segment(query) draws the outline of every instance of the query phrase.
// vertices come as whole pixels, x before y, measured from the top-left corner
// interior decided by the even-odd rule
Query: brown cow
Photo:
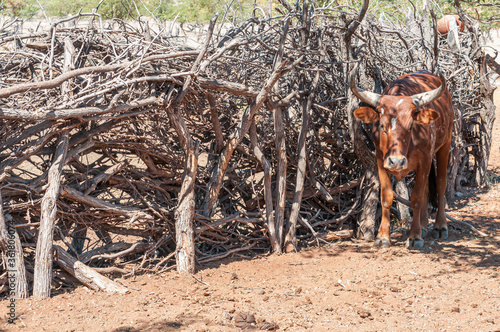
[[[404,75],[400,77],[386,87],[381,95],[360,89],[356,86],[355,79],[357,64],[349,76],[349,87],[355,95],[372,107],[361,107],[353,112],[356,117],[366,123],[373,123],[372,135],[376,148],[378,170],[381,188],[382,220],[374,246],[390,247],[390,210],[393,200],[393,192],[388,172],[392,173],[398,180],[402,180],[413,169],[416,173],[414,188],[411,195],[411,205],[413,209],[413,219],[407,244],[410,249],[423,248],[422,229],[426,230],[428,225],[427,212],[429,193],[429,174],[434,171],[432,163],[435,154],[437,161],[437,176],[436,181],[438,205],[436,220],[432,234],[434,238],[447,239],[448,233],[445,212],[445,194],[447,179],[447,167],[453,127],[453,112],[451,96],[447,89],[445,80],[426,71],[421,71]]]
[[[454,14],[456,15],[446,15],[439,20],[438,19],[437,25],[437,29],[439,34],[445,38],[446,38],[450,30],[450,25],[456,25],[457,29],[462,33],[465,27],[465,26],[458,15]],[[453,21],[455,21],[455,24],[453,24]]]

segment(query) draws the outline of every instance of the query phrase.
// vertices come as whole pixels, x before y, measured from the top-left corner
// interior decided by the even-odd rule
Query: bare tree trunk
[[[274,118],[274,127],[276,135],[275,139],[276,149],[277,168],[276,177],[276,197],[275,201],[276,205],[274,211],[274,221],[276,229],[276,234],[278,241],[280,250],[274,253],[281,253],[283,249],[285,226],[285,217],[286,189],[287,185],[286,180],[287,161],[286,152],[286,145],[285,132],[283,120],[283,112],[282,107],[275,107],[270,101],[266,101],[266,107],[273,112]],[[273,65],[275,70],[282,62],[284,51],[284,43],[289,27],[289,21],[288,19],[284,26],[279,48]],[[273,89],[276,94],[278,89],[275,85]]]
[[[64,57],[63,72],[68,72],[74,70],[76,51],[71,39],[72,38],[66,37],[64,40]],[[87,227],[84,225],[78,224],[75,230],[72,235],[72,245],[75,249],[78,254],[82,254],[85,241],[85,237],[87,233]],[[72,96],[71,93],[71,87],[73,79],[64,82],[61,86],[61,93],[63,97],[66,102],[70,100]],[[89,192],[85,193],[88,194]]]
[[[183,148],[185,156],[185,162],[184,171],[181,188],[176,209],[174,213],[176,236],[176,255],[177,271],[181,273],[195,273],[195,249],[194,240],[193,221],[195,205],[195,196],[194,187],[196,178],[198,163],[198,147],[193,140],[185,123],[179,111],[172,110],[172,108],[167,107],[167,113],[171,123],[177,132],[180,144]]]
[[[169,118],[177,133],[180,144],[184,151],[185,159],[184,171],[181,188],[176,209],[174,213],[176,237],[176,265],[178,273],[195,273],[196,269],[195,260],[195,251],[193,221],[195,205],[195,184],[198,165],[198,143],[194,142],[187,126],[178,108],[187,93],[193,78],[192,76],[188,76],[185,81],[181,91],[172,105],[168,105],[166,109]],[[218,15],[216,13],[212,18],[210,22],[205,42],[200,52],[191,69],[193,71],[200,71],[200,66],[208,48],[213,32]],[[173,92],[173,84],[170,91]]]
[[[309,110],[312,104],[311,95],[314,95],[314,86],[307,100],[302,100],[302,120],[297,149],[297,157],[298,155],[297,167],[295,191],[292,204],[288,225],[288,230],[284,240],[283,246],[285,252],[297,251],[296,238],[296,226],[301,204],[307,165],[307,157],[306,138],[308,130],[309,120]],[[302,16],[301,43],[301,47],[305,49],[307,45],[310,27],[310,19],[308,13],[309,5],[308,1],[303,1]],[[302,90],[306,89],[306,76],[304,72],[300,76],[300,89]],[[315,80],[318,76],[318,72],[316,73]]]
[[[316,95],[316,91],[320,76],[319,68],[317,68],[316,74],[312,82],[309,95],[306,102],[303,104],[302,115],[302,120],[298,143],[297,152],[298,157],[296,183],[293,201],[289,219],[289,228],[284,241],[285,252],[289,252],[293,250],[297,250],[296,231],[296,226],[299,215],[302,199],[305,181],[306,169],[308,164],[307,159],[307,150],[306,143],[307,133],[309,130],[309,113]],[[307,11],[308,11],[308,6],[304,2],[303,19],[304,28],[302,31],[302,43],[305,48],[309,35],[311,21]],[[323,61],[325,54],[321,43],[320,46],[322,53],[320,61]],[[312,170],[309,171],[313,174]]]
[[[489,57],[485,53],[483,49],[480,49],[480,55],[477,61],[480,63],[480,71],[479,76],[481,85],[480,86],[480,91],[484,105],[481,109],[480,117],[481,121],[480,132],[481,130],[481,144],[479,144],[479,153],[480,157],[478,162],[479,164],[476,168],[475,181],[477,186],[484,183],[487,171],[488,164],[491,147],[493,126],[496,117],[495,110],[495,106],[493,102],[493,96],[495,89],[490,82],[488,72]],[[477,47],[476,42],[473,46]]]
[[[276,185],[276,199],[275,218],[275,222],[277,233],[277,237],[281,248],[283,245],[284,237],[284,215],[286,199],[286,171],[287,167],[285,135],[282,114],[282,107],[273,108],[274,118],[274,124],[276,135],[275,141],[276,146],[277,162]]]
[[[480,158],[475,177],[476,185],[480,185],[484,183],[486,176],[492,140],[493,125],[496,118],[495,110],[495,106],[493,102],[493,95],[495,88],[491,85],[487,74],[488,70],[487,63],[487,58],[484,56],[484,51],[481,51],[483,55],[480,57],[479,61],[481,61],[480,70],[480,78],[481,86],[480,90],[484,97],[483,100],[484,106],[481,110],[480,118],[481,120],[481,143],[479,146],[481,159]]]
[[[295,191],[289,218],[289,226],[284,243],[284,252],[291,252],[297,250],[296,229],[297,220],[299,216],[300,207],[302,199],[307,165],[307,159],[306,138],[308,130],[309,114],[310,98],[307,101],[303,106],[301,130],[299,134],[298,149],[298,158]]]
[[[63,72],[68,72],[74,69],[75,55],[76,51],[72,42],[70,38],[66,37],[64,40],[64,48],[65,52],[64,57]],[[69,80],[64,82],[61,87],[61,93],[65,101],[71,100],[70,92],[73,79]]]
[[[307,164],[307,154],[306,141],[309,124],[309,115],[316,93],[316,88],[319,81],[319,72],[318,70],[312,84],[312,90],[309,95],[307,101],[303,106],[301,130],[299,135],[298,146],[298,154],[297,173],[295,191],[289,221],[289,227],[284,244],[286,253],[297,249],[296,238],[296,226],[299,215],[305,181],[305,177]]]
[[[195,250],[193,222],[195,203],[195,192],[194,188],[196,177],[198,162],[198,147],[189,150],[186,156],[185,169],[178,204],[174,214],[176,234],[176,256],[177,272],[195,273],[196,269],[195,264]]]
[[[363,134],[360,122],[354,118],[353,112],[358,103],[352,92],[347,88],[346,96],[349,101],[346,107],[348,118],[350,135],[353,142],[354,149],[357,156],[363,165],[366,171],[365,176],[365,181],[367,181],[363,195],[363,209],[358,224],[357,238],[362,238],[366,240],[370,240],[374,239],[376,215],[379,199],[378,190],[379,192],[379,183],[377,171],[375,155],[370,151],[363,139]],[[363,7],[360,12],[358,19],[348,26],[343,41],[343,54],[347,55],[346,62],[348,63],[352,61],[352,53],[351,37],[363,19],[368,9],[369,1],[365,0]],[[348,76],[349,68],[347,68],[346,77]]]
[[[277,235],[273,215],[273,204],[271,184],[271,166],[269,162],[265,157],[260,148],[258,143],[256,131],[256,126],[253,120],[250,129],[250,136],[255,157],[259,160],[263,167],[264,173],[264,196],[266,207],[266,221],[268,228],[269,232],[269,236],[273,252],[277,253],[281,252],[281,247]]]
[[[427,43],[430,43],[432,38],[430,22],[429,23],[431,4],[426,0],[424,0],[422,7],[422,22],[421,26],[422,30],[422,44],[426,66],[429,71],[433,71],[434,60],[432,55],[430,51],[427,46]]]
[[[4,261],[6,262],[7,280],[7,284],[9,285],[9,297],[13,298],[22,299],[28,297],[28,285],[26,277],[26,272],[21,242],[18,234],[14,227],[13,223],[9,220],[7,225],[3,211],[3,206],[1,192],[0,193],[0,248],[4,257]]]
[[[66,155],[68,144],[68,131],[64,131],[58,139],[53,162],[48,173],[48,187],[41,201],[41,220],[36,248],[34,274],[33,296],[43,298],[50,297],[50,290],[52,278],[52,259],[53,255],[52,250],[54,229],[57,211],[57,199],[59,195],[61,173]]]
[[[494,89],[489,80],[488,69],[488,65],[491,65],[490,58],[484,51],[479,43],[479,29],[478,25],[471,21],[467,15],[465,15],[458,0],[454,0],[454,5],[461,20],[465,25],[467,29],[472,35],[471,41],[473,50],[478,50],[474,58],[479,64],[479,73],[481,100],[484,103],[480,115],[480,144],[478,144],[478,154],[476,158],[475,176],[473,180],[475,185],[481,185],[485,179],[488,163],[491,146],[493,125],[495,118],[495,106],[493,102],[493,97]],[[463,137],[461,131],[459,137]],[[492,69],[495,70],[494,65]]]

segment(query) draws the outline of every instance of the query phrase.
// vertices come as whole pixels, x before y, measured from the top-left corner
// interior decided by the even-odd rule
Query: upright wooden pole
[[[53,162],[48,173],[48,186],[41,202],[41,218],[35,256],[33,296],[41,298],[45,298],[50,297],[50,290],[52,278],[53,240],[53,236],[57,210],[57,199],[59,194],[61,173],[66,156],[69,139],[68,131],[64,131],[58,139]]]

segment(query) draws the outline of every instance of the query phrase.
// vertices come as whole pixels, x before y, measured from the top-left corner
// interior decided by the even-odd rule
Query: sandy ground
[[[259,329],[276,327],[282,331],[500,331],[500,120],[495,123],[489,170],[489,185],[468,193],[448,207],[449,214],[456,218],[472,222],[476,227],[490,234],[488,238],[478,236],[466,227],[451,223],[450,240],[438,242],[427,240],[424,250],[410,253],[403,245],[407,234],[393,233],[393,247],[376,251],[369,243],[345,241],[320,249],[306,250],[293,254],[260,256],[252,259],[228,260],[204,267],[194,276],[180,276],[175,272],[121,279],[132,291],[126,295],[112,295],[94,292],[82,286],[73,289],[56,291],[52,298],[44,300],[30,299],[16,301],[16,309],[20,318],[13,326],[5,323],[7,300],[0,301],[1,314],[0,331],[238,331],[245,327]],[[496,105],[500,106],[500,91],[496,90]],[[497,119],[500,119],[500,107],[497,107]]]

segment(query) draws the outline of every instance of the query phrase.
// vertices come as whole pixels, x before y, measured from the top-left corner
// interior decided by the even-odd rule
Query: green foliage
[[[38,10],[39,6],[36,3],[36,1],[16,0],[6,0],[2,2],[2,8],[4,14],[12,16],[29,17],[33,16]]]
[[[480,0],[478,1],[467,1],[461,2],[462,8],[471,16],[477,20],[479,17],[481,29],[485,30],[493,28],[500,28],[500,2],[497,0]],[[488,21],[495,21],[490,24]]]
[[[218,12],[220,19],[226,12],[226,18],[230,19],[236,17],[244,19],[250,17],[254,8],[255,0],[249,0],[226,1],[216,0],[193,0],[189,1],[185,0],[177,3],[170,3],[159,18],[172,19],[178,15],[178,20],[182,21],[197,22],[208,22],[214,14]],[[260,0],[257,4],[264,1]]]
[[[107,0],[102,3],[98,11],[105,19],[114,18],[119,18],[124,19],[138,17],[137,11],[132,1],[128,0],[119,0],[111,1]]]
[[[42,15],[42,12],[51,17],[63,17],[69,14],[75,14],[82,10],[82,12],[90,12],[99,5],[99,0],[38,0],[5,0],[3,4],[3,14],[13,16],[30,17],[36,14]],[[104,19],[115,18],[129,19],[142,15],[150,16],[152,14],[158,17],[165,12],[170,2],[163,0],[145,0],[141,1],[127,0],[105,0],[99,7],[98,12]]]
[[[208,22],[215,12],[219,12],[220,18],[226,13],[226,19],[238,18],[243,19],[250,17],[256,7],[262,8],[255,14],[262,13],[268,14],[269,0],[104,0],[97,12],[107,19],[112,18],[132,19],[140,15],[149,16],[153,15],[162,19],[174,19],[176,16],[179,21],[200,22]],[[84,12],[89,12],[98,5],[100,0],[3,0],[3,14],[13,16],[30,17],[36,14],[41,14],[40,3],[47,16],[61,17],[77,13],[80,9]],[[403,22],[408,10],[421,9],[424,0],[371,0],[369,13],[378,17],[383,15],[390,20]],[[471,16],[477,19],[476,9],[484,22],[490,19],[500,19],[500,6],[497,0],[469,0],[460,2],[462,8]],[[438,18],[444,14],[455,13],[454,0],[426,0],[434,4]],[[313,3],[317,6],[325,6],[329,4],[335,6],[348,6],[360,9],[364,0],[318,0]],[[270,0],[274,8],[282,8],[278,0]],[[494,25],[482,26],[482,28],[499,27],[499,22]],[[288,0],[293,8],[296,0]]]
[[[77,13],[81,8],[84,11],[93,5],[95,5],[99,2],[94,1],[76,0],[69,1],[59,0],[54,0],[46,3],[45,10],[47,15],[59,17]]]
[[[148,14],[147,10],[144,7],[139,1],[134,5],[134,0],[106,0],[99,6],[98,13],[105,19],[115,18],[128,19],[134,18],[140,15]],[[90,12],[99,5],[99,0],[75,0],[71,1],[61,0],[51,0],[47,6],[47,11],[50,16],[64,16],[77,13],[80,9],[84,12]]]
[[[162,19],[172,19],[177,16],[179,21],[200,22],[208,22],[217,11],[222,15],[227,12],[226,18],[237,17],[245,18],[250,16],[255,4],[268,7],[268,0],[236,0],[232,1],[228,0],[105,0],[100,6],[98,12],[104,19],[115,18],[130,19],[138,17],[140,15],[149,16],[153,15]],[[82,12],[90,12],[99,4],[99,0],[38,0],[4,0],[3,13],[11,16],[30,17],[35,14],[42,15],[42,12],[49,16],[56,17],[62,17],[71,14],[75,14],[82,10]]]
[[[164,18],[174,17],[175,15],[179,14],[181,20],[204,22],[209,21],[210,19],[216,11],[216,1],[210,0],[194,0],[192,1],[183,1],[176,5],[174,4],[170,6],[164,16]]]
[[[382,15],[391,20],[403,22],[408,10],[412,11],[416,10],[421,11],[424,0],[414,0],[410,1],[404,0],[372,0],[370,3],[370,14],[379,17]],[[500,3],[496,0],[460,0],[460,7],[472,18],[477,19],[479,14],[482,21],[486,22],[491,19],[500,20]],[[447,14],[453,13],[457,13],[453,0],[425,0],[429,3],[433,4],[434,11],[438,19]],[[481,24],[481,29],[488,29],[500,26],[498,23],[490,25]],[[362,4],[362,0],[358,4]]]

